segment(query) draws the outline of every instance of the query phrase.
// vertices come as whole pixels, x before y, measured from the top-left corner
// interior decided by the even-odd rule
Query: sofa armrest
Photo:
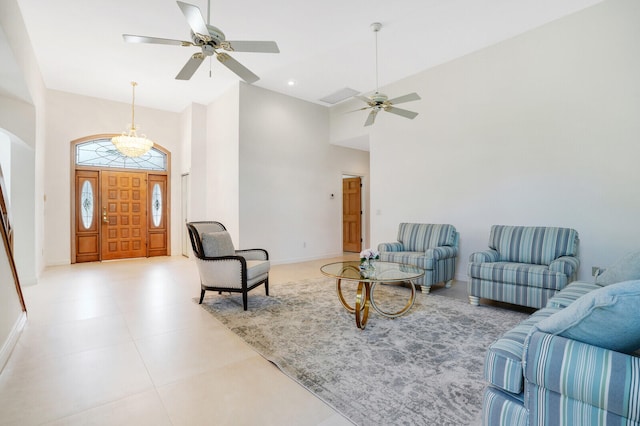
[[[382,253],[383,252],[399,252],[404,251],[404,246],[402,243],[398,242],[393,242],[391,243],[380,243],[378,246],[378,251]]]
[[[532,384],[566,398],[636,422],[640,422],[640,405],[636,403],[640,390],[640,357],[621,353],[535,330],[528,336],[524,351],[524,371],[527,388],[524,405],[531,411],[543,406],[547,407],[546,418],[553,424],[552,417],[562,415],[552,411],[545,401],[540,400],[542,392],[535,392],[528,388]],[[584,415],[588,415],[589,410],[583,410]],[[581,425],[580,419],[576,419]]]
[[[437,260],[451,258],[456,257],[458,253],[457,247],[451,246],[441,246],[437,247],[426,249],[425,256],[427,258],[432,258]]]
[[[469,261],[477,263],[492,262],[497,262],[499,259],[499,253],[495,250],[490,249],[482,251],[475,252],[470,255]]]
[[[549,269],[554,272],[560,272],[564,274],[570,278],[575,278],[580,264],[579,258],[572,256],[562,256],[552,261],[549,265]]]
[[[263,249],[248,249],[244,250],[235,250],[236,255],[244,257],[247,260],[269,260],[268,252]]]

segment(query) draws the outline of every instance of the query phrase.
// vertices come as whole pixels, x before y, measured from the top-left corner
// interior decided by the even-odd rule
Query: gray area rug
[[[482,376],[484,357],[488,346],[503,333],[525,318],[526,314],[488,306],[474,307],[462,301],[442,296],[418,294],[413,308],[404,316],[394,319],[384,317],[372,310],[365,330],[356,329],[355,318],[342,307],[335,292],[335,281],[323,278],[292,283],[270,285],[270,297],[265,296],[263,286],[249,292],[249,311],[242,311],[241,295],[235,294],[208,292],[202,306],[284,372],[357,424],[366,425],[467,425],[477,422],[480,415],[484,382]],[[392,311],[401,309],[409,294],[409,288],[393,285],[377,285],[374,298],[381,309]],[[344,284],[345,296],[352,294],[355,301],[355,286]]]

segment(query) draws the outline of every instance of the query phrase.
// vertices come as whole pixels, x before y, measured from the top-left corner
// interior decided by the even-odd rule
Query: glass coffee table
[[[336,279],[336,292],[341,303],[348,312],[354,314],[357,327],[363,330],[366,326],[370,306],[383,317],[394,318],[400,316],[408,312],[415,302],[415,287],[413,280],[417,279],[424,275],[425,271],[415,266],[392,262],[375,261],[373,264],[375,269],[361,270],[359,261],[344,261],[323,265],[320,270],[326,276]],[[387,312],[379,308],[375,303],[374,292],[377,284],[382,283],[397,284],[403,282],[409,282],[411,293],[409,299],[404,307],[396,312]],[[355,306],[351,306],[344,297],[341,286],[342,280],[354,281],[358,283],[355,301]]]

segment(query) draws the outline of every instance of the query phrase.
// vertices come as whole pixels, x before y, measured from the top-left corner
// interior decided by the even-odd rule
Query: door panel
[[[148,205],[148,209],[149,213],[148,218],[149,248],[148,253],[148,257],[157,256],[163,256],[168,254],[168,232],[167,228],[168,218],[167,179],[167,175],[156,175],[148,174],[148,180],[147,193],[149,198]]]
[[[98,198],[99,192],[99,171],[77,171],[75,182],[75,234],[76,262],[87,262],[100,260],[99,229],[99,202]]]
[[[147,234],[146,230],[147,222],[147,193],[146,172],[124,172],[102,171],[101,185],[102,201],[102,260],[107,260],[138,257],[143,257],[147,255]]]
[[[361,179],[358,177],[354,178],[343,178],[343,250],[346,252],[361,252]]]

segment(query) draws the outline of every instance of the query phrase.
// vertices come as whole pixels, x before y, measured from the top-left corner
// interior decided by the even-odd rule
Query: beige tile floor
[[[194,261],[180,256],[72,265],[47,268],[36,286],[23,288],[28,310],[28,322],[0,378],[0,425],[346,425],[351,423],[280,371],[191,300],[199,294],[199,277]],[[318,270],[322,264],[347,258],[356,260],[357,254],[339,258],[272,266],[270,281],[276,283],[323,276]],[[441,294],[462,298],[467,296],[463,283],[448,289],[433,287]]]

